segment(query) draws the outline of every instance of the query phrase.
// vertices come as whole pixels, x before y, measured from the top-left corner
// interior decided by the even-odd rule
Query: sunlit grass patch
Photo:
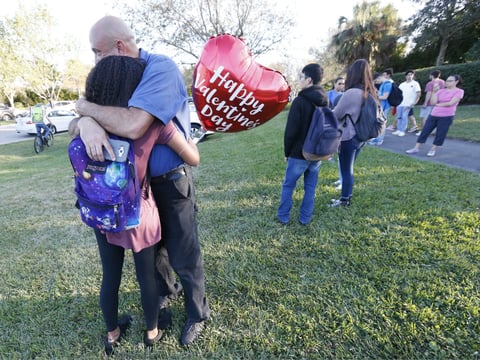
[[[337,163],[324,162],[321,167],[313,221],[306,227],[296,221],[304,184],[299,181],[294,200],[291,223],[285,227],[274,220],[284,174],[283,135],[286,112],[276,118],[256,129],[234,134],[213,134],[199,145],[203,163],[194,170],[198,208],[198,224],[207,281],[207,294],[212,310],[212,317],[201,339],[185,350],[178,341],[185,317],[182,300],[173,304],[174,324],[153,352],[146,352],[142,343],[143,317],[133,261],[130,252],[126,257],[120,297],[120,312],[134,315],[133,326],[118,352],[118,358],[227,359],[392,359],[473,358],[478,350],[480,296],[479,289],[480,177],[476,174],[369,147],[362,150],[355,167],[356,178],[352,207],[331,209],[326,205],[339,194],[332,184],[338,177]],[[68,136],[59,134],[53,147],[38,155],[34,154],[30,141],[0,146],[0,220],[2,252],[0,261],[0,358],[103,358],[104,323],[98,303],[101,269],[96,242],[91,230],[80,221],[72,189],[71,168],[66,152]]]

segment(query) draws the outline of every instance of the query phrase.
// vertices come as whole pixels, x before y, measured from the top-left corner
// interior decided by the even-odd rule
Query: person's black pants
[[[108,332],[113,331],[118,326],[118,307],[119,289],[121,281],[125,250],[124,248],[108,243],[105,234],[95,230],[95,235],[97,240],[102,266],[102,282],[100,294],[100,305],[106,326]],[[147,330],[154,330],[157,326],[159,309],[158,308],[158,277],[156,273],[155,266],[156,245],[144,249],[137,253],[133,252],[137,279],[140,287],[141,299]]]
[[[162,238],[157,256],[157,268],[162,278],[159,282],[159,295],[165,296],[175,292],[175,277],[172,273],[172,268],[178,276],[183,287],[187,316],[189,320],[199,321],[209,319],[210,311],[205,293],[205,282],[204,271],[197,231],[196,212],[197,212],[193,179],[190,167],[186,166],[163,176],[151,178],[151,186],[159,212],[162,231]]]
[[[429,115],[424,126],[423,127],[421,133],[417,138],[417,142],[423,144],[425,143],[428,137],[433,131],[436,127],[436,132],[433,144],[437,146],[442,146],[444,142],[449,129],[453,122],[454,116],[439,117],[435,116]]]

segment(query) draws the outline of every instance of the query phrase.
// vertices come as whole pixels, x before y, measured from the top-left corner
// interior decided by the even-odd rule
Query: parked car
[[[213,131],[206,131],[203,127],[201,122],[199,119],[197,111],[193,102],[194,101],[189,101],[190,112],[191,130],[190,134],[193,140],[197,137],[196,135],[198,131],[202,129],[205,134],[206,135],[200,137],[203,138],[203,137],[214,133]]]
[[[76,113],[72,111],[62,110],[52,110],[48,112],[46,116],[48,119],[46,122],[50,121],[52,123],[51,130],[54,134],[57,132],[63,132],[68,130],[68,126],[70,122],[73,118],[77,117]],[[36,134],[36,129],[35,124],[32,120],[30,116],[25,117],[21,117],[17,118],[16,132],[22,134]]]
[[[11,108],[5,104],[0,104],[0,119],[6,121],[13,120],[15,117],[14,113],[12,108]]]
[[[29,110],[21,109],[15,109],[14,112],[15,118],[26,117],[28,117],[30,113]]]
[[[46,105],[47,111],[50,110],[64,110],[71,111],[75,112],[76,110],[75,106],[76,102],[74,101],[67,100],[64,100],[60,101],[54,101],[52,102],[53,108],[51,109],[50,103]]]

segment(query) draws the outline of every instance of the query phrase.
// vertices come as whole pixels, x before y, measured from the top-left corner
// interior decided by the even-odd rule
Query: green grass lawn
[[[355,167],[356,180],[352,207],[329,209],[326,204],[339,195],[332,185],[338,176],[336,163],[325,162],[321,169],[313,222],[305,227],[295,223],[302,194],[301,181],[294,197],[293,221],[288,227],[276,223],[275,217],[285,166],[283,159],[283,134],[286,112],[255,130],[232,134],[214,134],[200,144],[202,163],[195,171],[199,212],[198,219],[212,317],[201,339],[188,348],[181,347],[178,340],[185,318],[182,301],[174,303],[174,327],[153,351],[145,352],[142,341],[143,319],[132,256],[128,254],[124,268],[120,309],[133,315],[134,324],[114,359],[428,359],[477,358],[480,347],[479,233],[480,175],[369,147],[362,150]],[[59,134],[53,147],[36,156],[30,141],[0,146],[0,220],[2,253],[0,260],[0,359],[103,359],[104,324],[98,302],[101,271],[95,239],[91,231],[81,223],[74,202],[72,174],[66,151],[69,137]]]

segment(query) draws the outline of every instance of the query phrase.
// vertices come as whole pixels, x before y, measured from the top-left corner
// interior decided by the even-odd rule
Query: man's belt
[[[186,176],[186,170],[184,165],[181,166],[172,170],[165,174],[159,176],[153,177],[150,179],[151,183],[161,183],[167,181],[171,181],[179,179],[182,176]]]

